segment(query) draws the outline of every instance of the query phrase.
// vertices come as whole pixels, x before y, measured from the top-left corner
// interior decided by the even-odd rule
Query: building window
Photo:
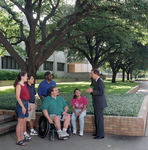
[[[53,62],[47,61],[44,63],[44,70],[48,70],[53,71]]]
[[[12,60],[14,59],[10,56],[6,56],[2,57],[2,68],[5,69],[19,69],[19,67],[17,63],[16,64],[15,60]]]
[[[64,63],[57,63],[57,71],[64,71]]]

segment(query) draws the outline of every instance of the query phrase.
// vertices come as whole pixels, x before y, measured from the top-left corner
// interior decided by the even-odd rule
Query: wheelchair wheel
[[[42,115],[39,120],[38,123],[38,133],[39,137],[43,138],[46,137],[49,132],[49,123],[45,116]]]
[[[69,135],[70,138],[72,134],[71,133],[71,125],[69,125],[67,131],[67,132]]]
[[[49,135],[49,139],[50,141],[54,141],[54,134],[55,136],[54,131],[50,131]]]

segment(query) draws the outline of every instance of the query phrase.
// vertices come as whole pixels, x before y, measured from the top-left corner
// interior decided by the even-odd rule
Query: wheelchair
[[[67,133],[70,135],[67,137],[59,138],[58,135],[57,130],[54,124],[50,124],[49,122],[43,114],[39,119],[38,124],[38,133],[39,137],[44,138],[48,135],[49,135],[49,139],[50,141],[54,141],[55,137],[58,139],[66,140],[66,139],[70,138],[71,134],[71,125],[69,124],[67,131]],[[63,123],[65,122],[61,121],[61,131],[63,128]]]

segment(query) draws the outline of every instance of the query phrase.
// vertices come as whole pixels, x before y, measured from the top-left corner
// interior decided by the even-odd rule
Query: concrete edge
[[[137,117],[139,118],[143,118],[144,120],[144,127],[145,129],[147,119],[148,105],[148,95],[145,95],[144,99],[140,108],[140,110]]]
[[[125,93],[134,93],[141,87],[142,83],[139,84],[128,91]]]

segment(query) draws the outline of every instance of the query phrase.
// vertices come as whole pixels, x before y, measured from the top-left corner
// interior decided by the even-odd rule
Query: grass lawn
[[[125,93],[132,88],[139,84],[139,83],[122,82],[113,83],[109,82],[105,82],[105,90],[106,94],[121,94]],[[65,82],[63,83],[57,83],[57,87],[58,87],[60,93],[73,93],[73,92],[75,88],[79,88],[80,89],[82,93],[86,93],[84,92],[86,88],[90,87],[90,82]],[[13,86],[8,86],[10,87],[0,87],[0,95],[6,94],[10,94],[14,93],[14,89]],[[38,84],[35,85],[36,90],[37,92]]]

